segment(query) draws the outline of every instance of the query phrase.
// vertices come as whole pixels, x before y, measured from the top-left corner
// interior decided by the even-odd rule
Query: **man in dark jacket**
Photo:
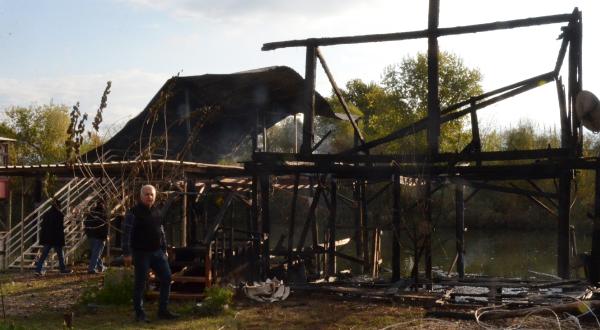
[[[170,291],[171,273],[166,254],[166,240],[162,223],[164,215],[155,205],[156,193],[155,187],[151,185],[144,185],[140,191],[140,202],[128,211],[123,228],[122,244],[125,266],[130,265],[133,257],[134,272],[135,276],[133,299],[136,321],[148,322],[144,311],[142,298],[149,270],[151,267],[159,280],[160,288],[158,317],[162,319],[173,319],[178,316],[170,312],[167,308]]]
[[[88,269],[88,273],[93,274],[104,272],[106,268],[103,264],[102,259],[102,255],[108,234],[108,228],[105,210],[103,201],[99,200],[84,221],[85,231],[87,237],[90,244],[90,259]]]
[[[46,259],[51,249],[54,249],[58,257],[60,272],[63,273],[71,273],[72,271],[66,268],[64,260],[63,248],[65,244],[64,227],[64,215],[60,209],[60,203],[58,199],[52,199],[50,209],[43,215],[39,237],[39,242],[43,247],[41,254],[36,264],[35,273],[38,277],[43,275],[42,270]]]

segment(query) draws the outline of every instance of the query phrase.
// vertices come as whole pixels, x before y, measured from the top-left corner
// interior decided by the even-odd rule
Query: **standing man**
[[[88,269],[88,274],[95,274],[104,272],[106,268],[103,264],[102,259],[102,255],[106,242],[108,234],[108,229],[106,213],[104,203],[100,198],[87,217],[84,222],[85,230],[86,235],[90,244],[90,259]]]
[[[44,215],[42,219],[39,238],[39,242],[43,247],[41,254],[36,264],[35,271],[35,275],[42,276],[44,263],[51,249],[55,249],[59,263],[60,273],[71,273],[72,271],[66,268],[64,257],[63,248],[65,244],[64,225],[64,215],[60,209],[60,200],[53,198],[51,201],[51,207]]]
[[[166,239],[162,223],[164,214],[155,206],[156,190],[153,185],[144,185],[140,191],[140,202],[128,211],[123,228],[122,246],[125,266],[131,265],[133,256],[134,274],[134,283],[133,302],[135,314],[135,320],[139,322],[148,322],[143,306],[143,296],[149,270],[151,267],[159,280],[160,290],[158,319],[176,319],[178,315],[171,313],[167,308],[171,282],[171,274],[166,253]]]

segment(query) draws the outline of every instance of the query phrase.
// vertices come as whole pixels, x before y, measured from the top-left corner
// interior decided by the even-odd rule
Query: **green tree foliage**
[[[346,99],[357,107],[364,114],[361,125],[367,140],[383,137],[415,121],[427,116],[427,84],[428,78],[426,54],[419,53],[414,57],[404,58],[400,63],[388,66],[384,70],[380,84],[372,82],[368,84],[358,79],[349,81],[343,94]],[[482,92],[480,84],[482,76],[478,70],[466,67],[459,57],[451,53],[441,52],[439,58],[439,87],[440,105],[442,109],[450,105],[467,99]],[[441,137],[441,150],[446,151],[455,151],[461,148],[469,142],[469,137],[462,129],[464,120],[456,120],[442,126]],[[400,153],[423,152],[426,143],[424,131],[419,133],[379,148],[376,152]],[[330,98],[339,110],[340,106],[335,98]]]
[[[0,134],[17,140],[16,147],[14,154],[14,161],[19,164],[35,164],[61,162],[65,160],[64,142],[67,136],[67,129],[69,125],[68,107],[63,105],[46,104],[48,105],[21,107],[14,106],[7,109],[0,124]]]

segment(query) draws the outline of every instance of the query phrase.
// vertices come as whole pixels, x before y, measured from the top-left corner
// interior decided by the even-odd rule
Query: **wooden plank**
[[[316,70],[316,47],[311,45],[306,47],[305,81],[304,94],[304,100],[305,108],[304,113],[302,142],[301,149],[301,153],[306,154],[312,153],[312,145],[314,137],[314,130],[315,98]]]
[[[393,33],[364,35],[323,38],[314,38],[297,40],[293,40],[265,43],[262,47],[263,51],[273,50],[281,48],[308,46],[327,46],[345,44],[350,44],[407,40],[426,38],[432,33],[436,36],[445,36],[470,33],[474,33],[497,30],[518,28],[539,25],[552,24],[568,22],[571,18],[573,14],[559,14],[554,15],[512,20],[446,28],[440,28],[435,31],[423,30]]]
[[[336,229],[337,207],[337,184],[334,177],[332,178],[330,184],[331,205],[329,217],[328,222],[328,238],[327,273],[330,277],[336,274],[336,262],[335,258],[336,242]]]
[[[434,157],[439,152],[439,143],[441,119],[440,118],[439,89],[439,53],[437,36],[436,32],[438,28],[439,20],[439,0],[429,0],[428,30],[429,32],[428,41],[427,66],[428,70],[427,109],[428,116],[427,131],[428,154]]]
[[[464,244],[464,230],[465,226],[464,221],[464,186],[458,183],[455,187],[455,209],[456,221],[455,226],[456,242],[457,264],[457,270],[460,279],[464,278],[465,271],[464,258],[465,249]]]
[[[400,175],[395,175],[393,176],[392,213],[392,229],[393,233],[392,248],[392,276],[391,281],[396,282],[400,280],[401,270],[400,236],[401,218],[401,196]]]
[[[365,144],[365,139],[360,131],[356,122],[352,117],[350,113],[349,108],[339,88],[336,83],[334,78],[323,56],[318,47],[316,50],[316,54],[329,80],[335,94],[350,122],[354,130],[354,134],[358,137],[361,144]]]

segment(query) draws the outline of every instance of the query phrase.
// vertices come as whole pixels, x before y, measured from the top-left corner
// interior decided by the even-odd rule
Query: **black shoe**
[[[179,315],[171,312],[167,310],[163,310],[165,311],[159,311],[157,316],[158,316],[159,319],[167,320],[171,320],[179,318]]]
[[[99,274],[99,271],[95,270],[88,270],[87,273],[90,274]]]
[[[61,272],[59,273],[64,274],[70,274],[74,272],[70,269],[64,269],[59,271]]]
[[[149,323],[150,322],[147,318],[145,313],[143,312],[139,313],[136,313],[135,320],[137,322]]]
[[[34,275],[39,277],[44,276],[44,273],[40,271],[36,271],[35,270]]]

